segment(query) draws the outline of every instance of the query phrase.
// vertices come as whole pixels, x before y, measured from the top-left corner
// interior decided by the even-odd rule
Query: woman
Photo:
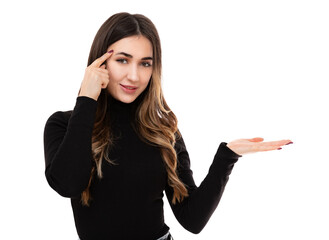
[[[221,143],[206,177],[199,187],[195,185],[190,167],[189,157],[183,140],[177,128],[177,120],[164,99],[161,87],[161,50],[159,36],[153,23],[143,15],[120,13],[112,16],[103,24],[97,33],[91,48],[88,63],[75,106],[73,111],[54,113],[48,120],[45,127],[44,138],[46,169],[46,177],[50,186],[62,196],[71,198],[73,213],[78,234],[81,240],[114,239],[172,239],[168,226],[164,223],[163,210],[163,190],[165,192],[174,214],[183,227],[194,233],[199,233],[208,221],[218,204],[233,167],[238,158],[247,153],[279,149],[292,141],[286,140],[265,143],[261,138],[237,140],[227,144]]]

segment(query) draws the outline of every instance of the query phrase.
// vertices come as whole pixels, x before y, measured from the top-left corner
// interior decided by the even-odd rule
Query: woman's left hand
[[[294,143],[290,140],[285,140],[266,142],[262,142],[265,140],[262,138],[254,138],[250,139],[241,139],[235,140],[227,144],[228,149],[229,148],[236,153],[240,155],[242,155],[250,153],[261,152],[265,151],[278,150],[282,149],[281,147],[285,145],[291,144]]]

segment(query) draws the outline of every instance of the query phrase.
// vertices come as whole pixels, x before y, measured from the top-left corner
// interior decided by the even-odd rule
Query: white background
[[[183,229],[175,219],[165,197],[165,216],[175,240],[190,239],[223,239],[227,240],[250,239],[329,239],[328,146],[328,114],[329,44],[329,9],[327,1],[310,0],[240,1],[109,1],[8,1],[0,5],[1,42],[0,47],[1,73],[0,77],[1,85],[1,133],[0,216],[1,224],[0,239],[77,239],[72,212],[69,199],[63,198],[49,187],[44,176],[43,139],[43,128],[48,117],[57,110],[69,110],[73,108],[83,75],[92,41],[101,24],[111,15],[118,12],[142,13],[151,19],[157,27],[161,38],[163,51],[163,88],[166,99],[179,120],[179,124],[189,151],[196,184],[200,183],[205,176],[220,142],[227,142],[239,138],[263,137],[267,140],[291,139],[294,143],[279,151],[246,155],[236,164],[220,204],[204,230],[197,236]]]

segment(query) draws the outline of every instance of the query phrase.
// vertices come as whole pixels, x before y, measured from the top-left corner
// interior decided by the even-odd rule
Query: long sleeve
[[[73,111],[63,112],[57,112],[50,116],[46,123],[44,131],[44,143],[45,165],[46,166],[45,173],[48,183],[56,192],[65,197],[77,197],[87,186],[90,176],[92,164],[91,139],[94,121],[97,105],[96,101],[87,97],[78,97]]]
[[[173,189],[167,184],[165,191],[169,202],[176,218],[184,228],[193,233],[197,234],[204,228],[217,206],[220,200],[234,165],[241,156],[236,154],[226,146],[226,143],[221,143],[214,158],[207,175],[198,188],[193,179],[193,174],[190,168],[190,163],[189,156],[184,143],[183,138],[177,140],[175,147],[177,153],[178,163],[178,170],[179,177],[187,187],[189,196],[181,202],[174,205],[171,202],[173,194]]]

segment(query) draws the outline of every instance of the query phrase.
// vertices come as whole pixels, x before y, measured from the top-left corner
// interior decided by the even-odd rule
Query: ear
[[[106,62],[100,66],[100,68],[105,69],[106,69]]]

